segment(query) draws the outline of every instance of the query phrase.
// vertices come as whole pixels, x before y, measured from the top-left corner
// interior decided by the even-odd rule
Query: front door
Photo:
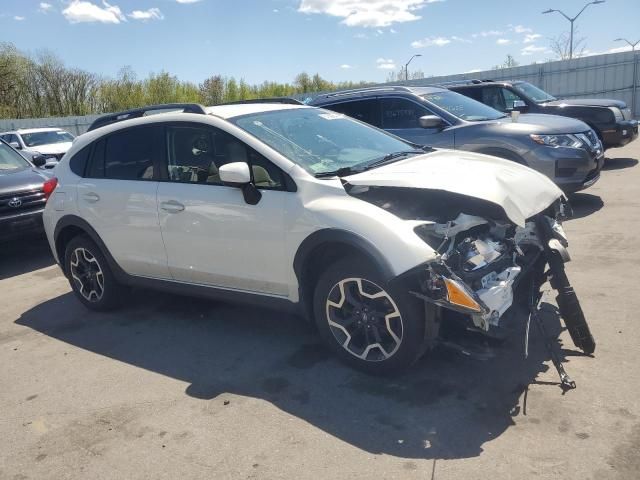
[[[242,142],[225,132],[207,125],[189,124],[177,124],[166,128],[167,162],[165,166],[167,181],[161,182],[158,189],[158,209],[162,235],[166,248],[170,272],[174,280],[245,291],[282,295],[288,294],[285,272],[285,219],[287,203],[293,194],[285,190],[284,173],[269,161]],[[219,166],[231,162],[245,162],[250,165],[255,185],[260,189],[263,198],[255,205],[246,204],[241,189],[223,185],[218,174]]]
[[[423,116],[435,114],[416,102],[400,97],[386,97],[381,99],[382,105],[382,129],[416,144],[433,146],[445,148],[454,148],[455,144],[454,139],[454,135],[445,128],[422,128],[419,123],[419,118]]]

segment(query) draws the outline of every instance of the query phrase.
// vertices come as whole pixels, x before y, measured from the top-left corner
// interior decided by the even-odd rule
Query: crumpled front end
[[[461,213],[454,220],[444,223],[426,223],[416,227],[416,233],[440,253],[437,260],[414,269],[418,287],[413,293],[427,302],[468,315],[476,329],[483,332],[500,327],[501,319],[514,302],[515,291],[521,281],[539,260],[544,251],[543,241],[540,237],[535,220],[527,221],[524,227],[493,221],[477,216]],[[566,238],[560,224],[553,217],[540,214],[560,241],[556,247],[565,254]]]

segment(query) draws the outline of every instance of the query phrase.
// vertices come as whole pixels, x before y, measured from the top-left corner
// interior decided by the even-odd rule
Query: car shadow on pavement
[[[18,239],[8,242],[0,243],[0,280],[2,280],[53,265],[55,262],[46,238],[43,236],[32,236]]]
[[[126,309],[108,314],[89,312],[69,293],[38,305],[23,314],[16,323],[82,349],[189,383],[185,393],[204,402],[218,402],[220,410],[224,407],[219,395],[233,394],[263,399],[335,437],[367,452],[404,458],[439,459],[467,458],[480,455],[486,442],[492,441],[517,421],[538,423],[542,414],[533,400],[521,405],[522,394],[530,384],[539,383],[535,388],[554,388],[561,395],[555,371],[544,375],[549,382],[536,382],[538,375],[548,370],[548,356],[541,337],[533,325],[528,359],[524,360],[522,341],[524,327],[518,327],[514,336],[498,350],[494,358],[484,361],[467,358],[448,350],[436,350],[426,355],[406,375],[390,378],[370,377],[342,365],[321,345],[313,329],[302,320],[276,312],[139,290]],[[544,303],[543,316],[548,332],[555,341],[562,330],[555,307]],[[560,355],[571,359],[565,345]],[[205,411],[218,411],[215,404]]]
[[[568,220],[583,218],[596,212],[603,208],[604,204],[600,196],[595,195],[588,193],[578,192],[580,193],[574,193],[569,196],[569,203],[573,212],[571,216]]]
[[[606,171],[611,170],[617,170],[621,169],[630,168],[635,166],[640,162],[636,159],[628,158],[607,158],[604,164],[602,169]]]

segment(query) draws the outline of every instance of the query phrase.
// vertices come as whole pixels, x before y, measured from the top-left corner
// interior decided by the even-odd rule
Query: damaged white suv
[[[56,169],[58,184],[46,207],[44,221],[51,248],[79,300],[94,310],[110,309],[120,303],[125,286],[140,286],[293,309],[314,320],[324,340],[348,363],[374,373],[387,373],[412,364],[425,350],[439,343],[448,322],[487,336],[498,336],[517,287],[526,288],[533,311],[540,297],[540,287],[548,278],[560,294],[557,301],[575,344],[590,353],[595,347],[576,298],[564,274],[566,238],[556,217],[563,207],[563,194],[548,178],[528,168],[505,160],[461,151],[427,150],[345,116],[283,99],[269,103],[244,103],[204,108],[197,105],[181,106],[182,112],[143,115],[156,106],[100,118],[90,131],[78,138]]]

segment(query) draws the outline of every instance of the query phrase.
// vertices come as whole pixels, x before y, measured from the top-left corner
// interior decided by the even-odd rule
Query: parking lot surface
[[[89,312],[75,299],[43,240],[31,239],[0,247],[0,479],[321,479],[638,479],[640,470],[640,360],[639,285],[640,246],[640,141],[606,153],[609,159],[598,184],[572,198],[575,218],[565,223],[573,260],[567,267],[598,345],[593,358],[579,354],[561,327],[550,294],[544,306],[546,326],[557,340],[567,369],[579,387],[563,395],[539,333],[532,329],[530,356],[524,360],[521,329],[490,359],[482,362],[440,349],[427,355],[405,376],[384,379],[369,377],[342,366],[320,344],[311,327],[296,318],[276,312],[140,290],[133,292],[124,309],[106,315]]]

